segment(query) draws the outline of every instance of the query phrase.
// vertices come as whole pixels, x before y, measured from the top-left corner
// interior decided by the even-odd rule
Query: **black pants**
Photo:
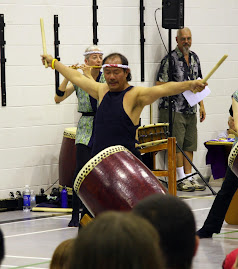
[[[74,186],[74,182],[79,172],[82,168],[91,158],[91,148],[83,144],[76,144],[76,167],[74,176],[73,180],[73,184]],[[74,213],[78,214],[79,210],[79,208],[82,208],[83,210],[82,215],[86,214],[84,213],[89,213],[85,206],[84,206],[82,202],[75,192],[73,187],[72,207],[73,209],[73,215]]]
[[[206,220],[203,226],[204,229],[209,232],[215,233],[219,233],[223,224],[227,210],[228,210],[230,203],[238,187],[238,179],[228,166],[226,173],[225,178],[220,190],[217,194]]]

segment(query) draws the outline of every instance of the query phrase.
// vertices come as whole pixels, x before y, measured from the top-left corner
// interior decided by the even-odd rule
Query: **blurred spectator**
[[[2,262],[5,254],[5,251],[4,240],[3,234],[0,228],[0,266]]]
[[[217,139],[226,138],[234,138],[235,136],[236,135],[232,134],[230,130],[232,130],[236,131],[234,123],[234,119],[231,115],[230,117],[229,115],[228,122],[229,129],[226,130],[220,133],[219,134],[217,137]]]
[[[58,245],[53,254],[52,258],[49,269],[67,269],[69,268],[69,264],[72,253],[72,249],[75,239],[72,238],[64,241]]]
[[[78,238],[76,240],[73,249],[73,254],[70,268],[73,269],[77,268],[78,269],[159,269],[164,268],[163,258],[158,243],[158,234],[152,225],[144,219],[131,213],[108,211],[99,215],[91,222],[86,226],[79,230]]]
[[[192,261],[198,248],[199,243],[199,239],[196,235],[195,218],[189,206],[179,198],[168,194],[165,195],[161,194],[155,194],[150,196],[149,196],[142,200],[133,208],[133,212],[147,219],[156,229],[160,238],[160,246],[164,256],[166,265],[166,268],[173,269],[188,269],[192,268]]]
[[[223,262],[222,267],[224,269],[233,269],[238,268],[237,263],[238,248],[236,248],[236,249],[232,251],[228,254],[227,253],[226,257]]]

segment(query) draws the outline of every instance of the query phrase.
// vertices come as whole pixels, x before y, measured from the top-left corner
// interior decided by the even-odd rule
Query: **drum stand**
[[[199,171],[192,162],[182,149],[176,142],[176,146],[178,147],[180,151],[183,155],[188,161],[194,169],[196,172],[192,174],[177,181],[178,182],[180,182],[186,179],[191,176],[198,174],[203,181],[206,185],[211,191],[213,195],[215,195],[217,194],[212,188],[209,184],[204,178]],[[167,29],[169,30],[169,34],[168,39],[169,43],[168,45],[169,51],[168,56],[169,54],[169,81],[172,81],[172,71],[171,67],[172,65],[171,50],[171,46],[172,42],[171,37],[171,29]],[[173,125],[172,112],[172,102],[173,104],[172,98],[173,97],[169,96],[169,135],[171,138],[172,134]]]

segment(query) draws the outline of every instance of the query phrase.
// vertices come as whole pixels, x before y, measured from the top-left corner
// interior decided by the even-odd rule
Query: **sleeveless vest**
[[[107,92],[104,97],[97,111],[95,121],[94,137],[94,141],[92,151],[92,156],[94,156],[104,149],[111,146],[120,145],[124,146],[140,159],[140,152],[135,148],[135,144],[136,140],[135,137],[136,131],[139,125],[135,126],[129,117],[124,110],[123,106],[123,102],[124,96],[133,86],[131,86],[121,92]]]

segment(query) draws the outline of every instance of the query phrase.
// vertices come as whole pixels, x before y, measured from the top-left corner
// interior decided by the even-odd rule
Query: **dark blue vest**
[[[104,149],[111,146],[121,145],[125,147],[138,157],[140,158],[140,154],[139,150],[135,149],[135,139],[136,131],[139,125],[135,126],[129,117],[124,110],[123,105],[123,99],[126,92],[130,90],[134,86],[131,86],[121,92],[107,92],[104,97],[98,109],[96,114],[94,134],[94,141],[92,151],[92,156],[94,156]]]

